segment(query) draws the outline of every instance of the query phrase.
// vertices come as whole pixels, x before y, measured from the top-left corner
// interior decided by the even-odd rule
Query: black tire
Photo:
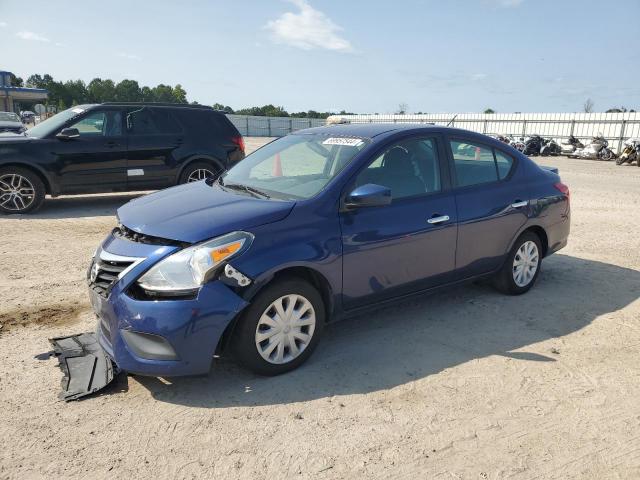
[[[616,160],[616,165],[621,165],[625,164],[628,160],[628,158],[624,158],[618,157]]]
[[[181,174],[178,183],[181,184],[188,183],[191,176],[196,172],[200,170],[205,170],[211,173],[211,176],[207,176],[206,178],[216,179],[220,175],[221,171],[215,164],[203,161],[197,161],[187,165]]]
[[[0,212],[7,214],[24,214],[33,212],[40,208],[45,198],[46,192],[44,184],[38,175],[32,171],[21,167],[5,167],[0,169],[0,180],[4,179],[4,181],[0,186]],[[20,195],[19,199],[14,197],[10,198],[8,193],[3,195],[10,185],[5,182],[10,181],[11,176],[22,177],[22,185],[26,186],[29,184],[32,186],[28,190],[23,187],[22,192],[33,192],[33,195]]]
[[[303,279],[292,277],[287,279],[275,281],[256,295],[239,319],[232,336],[230,346],[233,354],[240,364],[253,372],[261,375],[270,376],[278,375],[295,369],[308,359],[319,342],[324,327],[326,316],[325,306],[319,291]],[[310,302],[315,313],[315,325],[310,340],[298,356],[286,363],[275,364],[265,360],[259,352],[256,343],[256,334],[259,322],[262,316],[272,303],[284,296],[293,294],[300,295]]]
[[[540,272],[542,264],[542,250],[540,238],[534,232],[524,232],[516,241],[508,255],[506,260],[502,268],[496,275],[494,279],[494,284],[497,289],[505,294],[514,295],[519,295],[525,293],[532,288],[536,281]],[[533,277],[526,285],[518,285],[514,278],[514,261],[519,249],[527,242],[534,242],[537,248],[538,257],[537,268]]]

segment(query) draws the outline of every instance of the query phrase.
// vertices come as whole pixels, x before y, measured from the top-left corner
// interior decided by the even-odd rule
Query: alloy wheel
[[[514,281],[518,287],[526,287],[534,278],[539,265],[539,255],[538,248],[535,242],[531,241],[527,241],[521,245],[516,254],[513,262],[512,273]]]
[[[187,180],[188,183],[194,182],[207,179],[214,178],[214,172],[210,170],[202,168],[199,168],[191,172]]]
[[[278,298],[266,308],[258,322],[255,334],[255,344],[258,352],[265,361],[274,364],[285,364],[294,360],[308,347],[313,337],[316,323],[316,316],[313,306],[309,300],[303,296],[295,294],[290,294]]]
[[[20,212],[27,209],[35,201],[35,189],[32,183],[24,176],[17,174],[6,174],[0,177],[0,207],[10,211]]]

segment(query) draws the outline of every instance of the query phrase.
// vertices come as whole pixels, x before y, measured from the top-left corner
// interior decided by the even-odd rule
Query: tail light
[[[568,186],[563,183],[559,182],[554,184],[554,187],[564,195],[568,198],[570,198],[570,190]]]
[[[245,145],[244,140],[242,136],[232,137],[232,142],[236,144],[244,155],[245,152]]]

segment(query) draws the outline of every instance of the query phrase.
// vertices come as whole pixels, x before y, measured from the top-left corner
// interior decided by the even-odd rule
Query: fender
[[[210,155],[200,154],[195,154],[188,157],[182,161],[175,179],[175,183],[178,184],[180,178],[185,168],[189,165],[197,161],[203,161],[213,163],[223,173],[226,169],[223,162],[219,159]]]
[[[34,171],[43,179],[45,186],[45,191],[52,196],[56,196],[59,194],[59,190],[55,188],[57,184],[52,179],[50,174],[44,169],[40,165],[33,163],[28,163],[24,161],[4,160],[6,161],[0,161],[0,168],[11,166],[23,168]]]

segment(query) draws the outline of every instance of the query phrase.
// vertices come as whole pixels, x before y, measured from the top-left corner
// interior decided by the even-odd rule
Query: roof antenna
[[[448,127],[453,123],[456,118],[457,118],[458,114],[456,114],[449,122],[446,126],[447,127]]]

